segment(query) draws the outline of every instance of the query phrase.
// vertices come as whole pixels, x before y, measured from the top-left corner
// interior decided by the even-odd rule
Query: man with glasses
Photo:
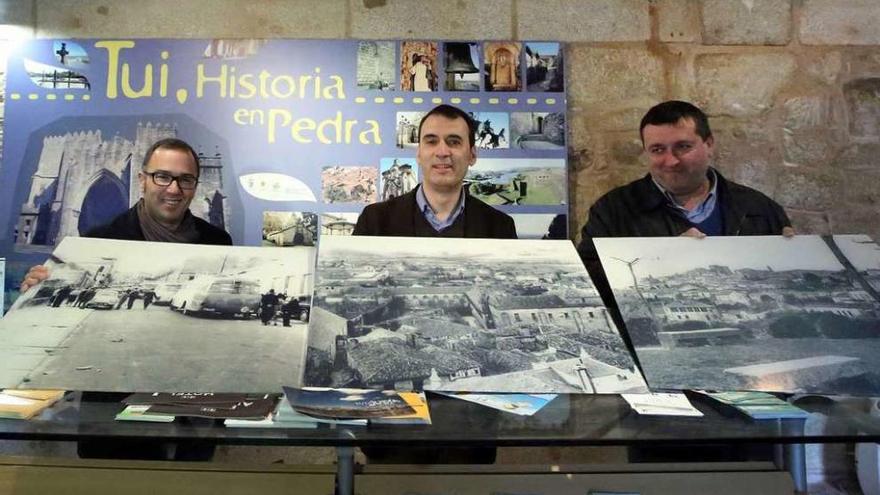
[[[232,245],[232,240],[228,233],[193,215],[188,208],[195,194],[200,170],[198,156],[190,145],[180,139],[166,138],[156,142],[146,152],[138,178],[143,198],[134,206],[106,225],[98,227],[86,233],[85,237],[125,240],[144,240],[158,242],[173,242],[199,244]],[[22,292],[48,277],[47,267],[39,265],[31,268],[23,280],[21,288]]]
[[[84,236],[113,239],[224,245],[232,245],[232,240],[228,233],[193,215],[188,208],[195,194],[200,170],[198,156],[188,144],[179,139],[167,138],[154,143],[145,154],[143,165],[138,178],[143,197],[135,206],[115,219],[109,224],[90,231]]]
[[[578,250],[606,304],[612,303],[606,277],[601,268],[593,241],[597,237],[626,237],[766,235],[794,235],[794,230],[783,208],[761,192],[726,179],[710,165],[714,152],[714,140],[707,117],[698,107],[683,101],[666,101],[651,108],[640,121],[640,134],[649,165],[649,173],[642,178],[608,192],[591,206]]]

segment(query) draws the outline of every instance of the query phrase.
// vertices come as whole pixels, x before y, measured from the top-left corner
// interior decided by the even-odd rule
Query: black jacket
[[[408,193],[382,202],[369,205],[361,212],[352,235],[385,236],[417,236],[417,221],[421,216],[416,199],[416,189]],[[517,238],[514,220],[508,215],[463,192],[465,196],[464,217],[464,238],[484,238],[513,239]]]
[[[145,240],[137,215],[137,207],[135,206],[119,215],[110,223],[93,229],[86,233],[83,237],[123,240]],[[227,245],[232,245],[231,237],[227,232],[197,217],[194,217],[196,229],[199,235],[198,239],[194,244]]]

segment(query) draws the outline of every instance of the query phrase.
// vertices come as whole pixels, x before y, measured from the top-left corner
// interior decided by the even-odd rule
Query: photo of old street
[[[313,308],[310,322],[305,384],[311,386],[355,387],[393,389],[506,392],[612,393],[646,391],[645,384],[570,242],[539,240],[475,240],[466,244],[454,239],[339,237],[322,238]]]
[[[677,389],[752,390],[877,396],[880,388],[880,247],[864,234],[839,236],[754,237],[691,239],[683,238],[597,239],[596,243],[605,270],[647,380],[651,387]]]
[[[67,237],[51,257],[50,278],[18,300],[0,324],[0,386],[9,387],[120,391],[275,392],[282,385],[296,384],[302,374],[316,249],[309,247],[270,249],[119,241]]]

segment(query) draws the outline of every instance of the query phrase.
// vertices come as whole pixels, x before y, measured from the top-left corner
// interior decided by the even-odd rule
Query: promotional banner
[[[140,198],[138,175],[147,148],[160,138],[177,137],[190,143],[201,156],[201,173],[191,212],[228,232],[238,245],[312,245],[321,234],[349,234],[357,215],[364,205],[410,192],[420,180],[415,155],[420,117],[439,103],[453,104],[472,114],[477,123],[477,161],[465,179],[469,193],[515,217],[521,237],[566,238],[567,184],[563,46],[554,42],[291,40],[81,40],[37,40],[20,45],[9,54],[6,72],[5,132],[0,187],[0,257],[7,257],[7,287],[16,288],[26,268],[42,261],[64,237],[81,235],[124,212]]]

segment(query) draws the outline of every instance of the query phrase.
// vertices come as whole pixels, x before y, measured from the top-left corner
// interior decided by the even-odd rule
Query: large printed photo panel
[[[299,385],[305,354],[308,314],[314,277],[315,248],[303,246],[275,249],[138,242],[66,237],[51,256],[50,278],[21,296],[0,324],[0,387],[132,392],[278,392],[283,385]]]
[[[773,392],[877,396],[880,392],[880,253],[880,248],[869,237],[849,235],[828,237],[798,236],[789,239],[777,236],[686,238],[641,238],[595,239],[596,247],[648,384],[654,389],[759,390]]]
[[[305,385],[313,386],[487,392],[568,393],[601,393],[646,392],[645,383],[570,241],[359,237],[329,236],[321,239],[314,306],[310,321]]]

